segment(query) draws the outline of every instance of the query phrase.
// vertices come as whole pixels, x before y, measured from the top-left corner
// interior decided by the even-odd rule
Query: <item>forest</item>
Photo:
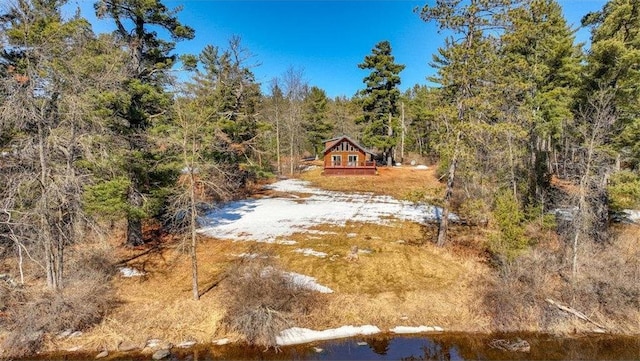
[[[434,199],[415,193],[412,201],[439,205],[444,211],[433,244],[445,248],[457,242],[448,232],[449,212],[459,215],[468,226],[489,230],[483,251],[498,277],[487,300],[491,308],[503,310],[493,326],[498,331],[545,324],[542,306],[532,301],[554,283],[553,293],[577,309],[592,310],[610,321],[614,332],[637,333],[640,316],[640,276],[638,238],[623,242],[618,235],[627,222],[624,211],[640,208],[640,2],[633,0],[611,0],[598,12],[585,14],[581,25],[591,30],[590,48],[578,44],[557,0],[437,0],[414,10],[415,16],[438,26],[445,40],[429,62],[438,71],[432,79],[400,92],[402,65],[395,62],[391,44],[382,38],[356,67],[368,72],[357,95],[330,99],[324,90],[305,81],[303,72],[292,66],[283,74],[275,74],[267,86],[256,81],[251,52],[237,35],[224,44],[209,44],[198,54],[176,54],[175,43],[198,37],[193,28],[180,20],[180,9],[169,9],[159,0],[95,0],[95,14],[115,24],[115,32],[97,34],[80,12],[67,19],[60,12],[67,0],[10,0],[0,7],[0,310],[0,322],[6,330],[3,348],[29,353],[40,347],[44,334],[91,327],[108,314],[114,299],[90,295],[110,293],[109,279],[114,275],[108,246],[90,247],[121,228],[121,247],[146,247],[145,227],[153,223],[181,239],[193,262],[193,299],[199,299],[196,251],[200,215],[216,204],[248,196],[260,184],[281,176],[293,177],[301,172],[303,160],[321,156],[325,139],[346,134],[378,153],[379,166],[390,166],[419,156],[435,166],[444,191]],[[174,68],[190,71],[189,80],[177,79]],[[44,315],[59,314],[56,323]]]

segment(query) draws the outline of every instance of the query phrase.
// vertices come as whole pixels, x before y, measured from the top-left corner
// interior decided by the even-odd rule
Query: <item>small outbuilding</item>
[[[325,147],[323,154],[324,166],[324,175],[375,175],[377,171],[373,153],[369,151],[347,136],[341,136],[324,141]]]

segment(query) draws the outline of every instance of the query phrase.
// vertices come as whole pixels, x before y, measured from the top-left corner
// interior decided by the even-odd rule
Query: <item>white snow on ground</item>
[[[249,199],[228,203],[204,216],[201,220],[202,227],[199,231],[207,236],[223,239],[266,242],[272,243],[279,237],[285,237],[299,232],[320,233],[309,228],[322,224],[343,225],[348,221],[383,224],[389,223],[392,218],[423,223],[428,220],[437,219],[442,210],[434,206],[416,205],[410,202],[400,201],[388,196],[377,196],[370,193],[347,193],[323,190],[309,186],[309,182],[293,179],[287,179],[271,184],[268,188],[285,193],[304,193],[309,197],[295,199],[279,197],[256,199]],[[456,218],[455,214],[451,216],[452,220]]]
[[[265,259],[269,258],[269,256],[256,253],[242,253],[240,254],[233,254],[231,255],[236,257],[243,258],[254,259],[258,258]]]
[[[283,240],[279,241],[276,241],[276,244],[287,245],[293,245],[297,244],[297,242],[293,240]]]
[[[327,256],[327,253],[314,250],[310,248],[301,248],[303,249],[298,249],[294,250],[294,252],[301,253],[306,256],[313,256],[323,258]]]
[[[343,326],[339,328],[320,331],[296,327],[290,328],[282,331],[279,336],[276,336],[276,343],[280,346],[292,345],[324,340],[328,340],[355,336],[360,335],[369,335],[378,333],[381,331],[378,327],[369,325],[359,326]]]
[[[407,334],[427,332],[432,332],[436,331],[441,332],[444,330],[441,327],[437,326],[419,326],[415,327],[407,326],[398,326],[389,330],[392,332],[398,334]]]
[[[640,210],[636,210],[626,209],[622,211],[627,215],[627,217],[628,219],[634,222],[640,222]]]
[[[146,274],[145,273],[134,268],[128,267],[123,267],[119,269],[123,277],[127,278],[134,277],[144,276]]]
[[[291,282],[305,288],[322,293],[333,293],[333,290],[316,282],[316,278],[309,276],[296,273],[292,272],[284,272],[284,275],[289,278]]]

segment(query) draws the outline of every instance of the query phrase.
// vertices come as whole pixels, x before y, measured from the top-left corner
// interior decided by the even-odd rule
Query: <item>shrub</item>
[[[492,252],[506,258],[508,261],[512,260],[523,252],[529,246],[529,241],[525,235],[524,218],[524,214],[520,208],[518,202],[511,192],[506,191],[497,196],[495,202],[495,207],[493,213],[498,228],[498,232],[489,238],[489,247]]]
[[[226,315],[223,320],[224,325],[231,331],[240,334],[249,344],[270,347],[276,347],[275,337],[283,330],[292,326],[292,322],[297,318],[306,315],[314,305],[316,299],[312,291],[291,282],[289,277],[269,258],[261,259],[256,258],[248,260],[243,260],[233,266],[229,271],[225,280],[225,299]]]
[[[1,345],[5,352],[2,356],[12,358],[23,357],[37,352],[42,345],[45,334],[55,334],[69,329],[74,330],[84,330],[100,321],[114,303],[114,298],[110,289],[109,278],[113,273],[113,268],[103,252],[93,251],[75,255],[74,260],[67,271],[66,285],[62,290],[56,291],[34,289],[23,291],[25,295],[18,302],[14,302],[7,307],[6,328],[9,332]]]
[[[640,176],[633,172],[628,170],[623,170],[612,175],[609,181],[607,188],[609,195],[610,208],[617,211],[628,208],[634,208],[640,206]]]

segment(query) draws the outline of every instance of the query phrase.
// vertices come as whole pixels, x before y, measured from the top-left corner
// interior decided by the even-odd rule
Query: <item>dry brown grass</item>
[[[285,269],[317,278],[319,283],[336,291],[328,297],[323,307],[310,314],[304,326],[319,329],[350,324],[373,324],[385,329],[399,325],[439,325],[453,330],[466,331],[486,331],[489,321],[476,306],[480,281],[489,270],[480,259],[474,257],[460,258],[449,250],[437,248],[429,243],[423,244],[423,235],[420,226],[409,222],[398,222],[390,225],[347,223],[344,227],[325,225],[313,228],[324,233],[299,233],[286,238],[298,241],[294,246],[259,244],[254,245],[252,252],[275,254]],[[294,251],[299,248],[307,248],[326,253],[327,257],[304,256]],[[354,244],[361,250],[358,262],[348,262],[345,257]]]
[[[428,198],[433,198],[437,199],[443,197],[444,185],[438,181],[436,174],[437,166],[434,165],[425,170],[416,169],[415,167],[406,166],[398,167],[378,167],[378,174],[367,176],[326,176],[322,175],[322,168],[320,167],[305,172],[300,175],[301,179],[309,181],[315,186],[324,189],[337,191],[354,192],[370,192],[382,195],[389,195],[399,199],[408,199],[413,197],[416,193],[422,193]]]

